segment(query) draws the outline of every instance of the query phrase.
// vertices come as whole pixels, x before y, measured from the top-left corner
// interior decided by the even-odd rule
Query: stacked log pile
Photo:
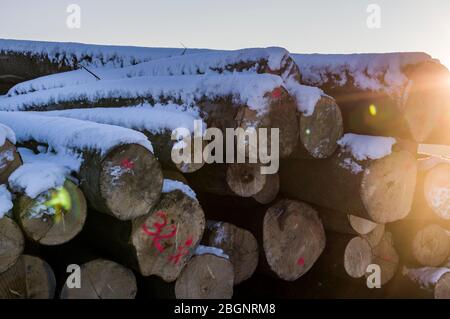
[[[185,56],[175,49],[136,49],[50,44],[52,51],[42,51],[37,43],[0,41],[0,90],[5,86],[9,91],[0,100],[0,298],[122,299],[151,298],[316,297],[419,297],[450,298],[450,161],[437,157],[425,158],[418,154],[418,143],[448,144],[448,102],[450,73],[436,61],[423,54],[324,56],[292,55],[282,48],[248,49],[232,51],[194,50]],[[92,70],[74,70],[84,65]]]

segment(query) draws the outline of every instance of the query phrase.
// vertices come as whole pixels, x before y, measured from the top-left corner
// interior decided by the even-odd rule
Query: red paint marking
[[[177,254],[176,254],[169,256],[169,261],[174,263],[176,265],[179,263],[181,258],[185,256],[189,253],[189,247],[192,246],[193,240],[192,238],[189,238],[182,247],[178,247]]]
[[[303,257],[301,257],[297,260],[297,264],[301,266],[304,266],[305,262]]]
[[[161,235],[161,234],[163,230],[167,225],[167,216],[165,212],[161,211],[155,213],[161,218],[163,222],[161,223],[155,222],[153,226],[156,230],[154,231],[150,231],[147,227],[145,223],[142,226],[144,232],[149,236],[153,237],[152,242],[152,243],[156,248],[161,254],[164,250],[164,246],[163,248],[160,241],[163,239],[168,239],[174,236],[175,236],[177,229],[176,225],[171,225],[171,232],[166,234]]]
[[[127,159],[123,159],[121,162],[121,167],[127,169],[133,169],[134,167],[134,162]]]
[[[277,99],[281,97],[282,92],[280,88],[275,88],[272,92],[271,94],[273,99],[274,98]]]

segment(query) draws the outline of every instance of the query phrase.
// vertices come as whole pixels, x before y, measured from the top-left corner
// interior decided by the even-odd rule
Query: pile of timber
[[[127,48],[52,45],[52,54],[37,43],[0,41],[0,91],[7,94],[0,99],[0,199],[5,211],[0,211],[0,298],[39,298],[88,299],[282,297],[292,298],[381,297],[450,298],[450,162],[439,157],[419,158],[418,143],[448,144],[448,137],[443,131],[448,120],[449,71],[428,56],[402,54],[342,56],[321,56],[293,55],[281,48],[251,49],[231,51],[193,50],[186,55],[175,49],[145,49],[134,51]],[[267,155],[280,164],[276,173],[266,174],[263,169],[269,163],[251,157],[250,136],[236,136],[222,151],[207,144],[218,136],[204,133],[203,128],[232,129],[268,129]],[[279,146],[274,144],[269,132],[279,128]],[[175,163],[172,155],[192,152]]]

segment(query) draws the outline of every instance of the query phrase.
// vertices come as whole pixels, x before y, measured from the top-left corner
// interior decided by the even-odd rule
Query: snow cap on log
[[[270,100],[265,94],[283,86],[282,79],[278,76],[267,74],[233,74],[229,75],[202,75],[180,76],[143,77],[127,79],[98,81],[92,83],[40,91],[1,99],[0,104],[0,110],[50,110],[59,104],[80,105],[91,104],[102,100],[127,99],[138,99],[159,102],[163,100],[180,101],[184,104],[194,105],[203,98],[216,99],[231,96],[234,103],[241,105],[247,105],[250,109],[263,113],[267,110]]]

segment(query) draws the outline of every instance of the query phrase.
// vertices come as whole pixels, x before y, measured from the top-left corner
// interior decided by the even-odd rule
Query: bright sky
[[[281,46],[292,52],[311,53],[389,52],[396,51],[425,51],[450,67],[450,0],[444,0],[219,0],[130,0],[126,1],[104,0],[0,0],[0,38],[5,38],[146,46],[181,47],[180,42],[191,48],[198,47],[224,49],[234,49],[248,47]],[[78,4],[81,9],[81,29],[69,29],[66,25],[68,4]],[[378,4],[381,9],[381,29],[368,29],[366,22],[369,15],[366,11],[369,4]]]

